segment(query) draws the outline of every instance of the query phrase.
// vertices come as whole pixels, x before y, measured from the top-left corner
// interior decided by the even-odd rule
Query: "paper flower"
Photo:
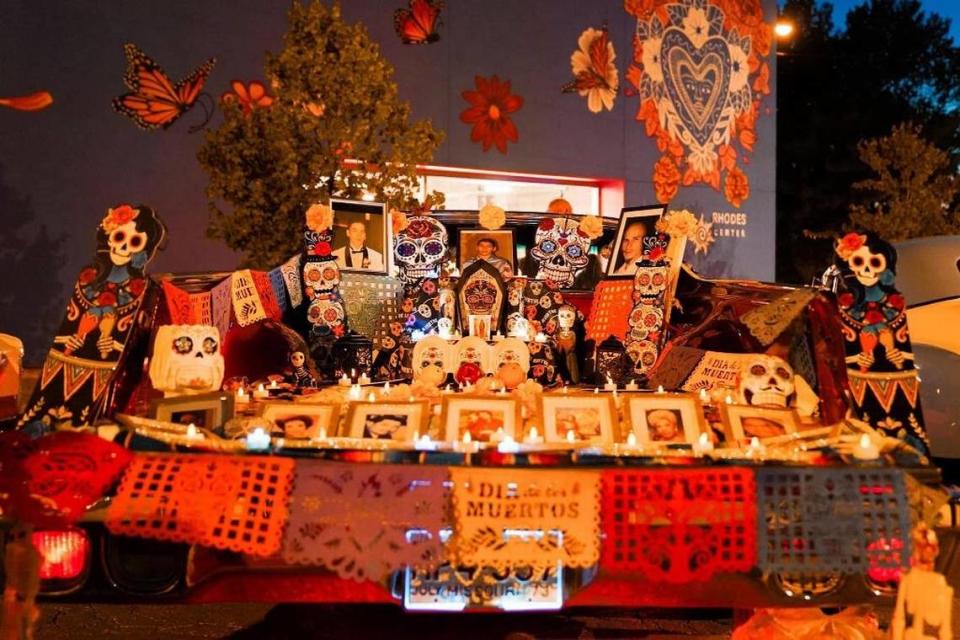
[[[588,109],[593,113],[600,113],[603,109],[612,110],[619,86],[619,75],[614,61],[616,57],[613,45],[606,29],[588,28],[582,32],[578,40],[578,50],[571,55],[571,68],[576,79],[564,88],[564,91],[576,91],[581,97],[587,97]]]
[[[38,111],[44,109],[53,103],[53,97],[49,92],[41,91],[29,95],[10,97],[4,97],[0,98],[0,105],[21,111]]]
[[[836,253],[844,260],[848,260],[852,254],[865,245],[867,239],[865,235],[858,234],[853,232],[847,234],[837,241],[835,249]]]
[[[697,224],[697,220],[694,214],[687,210],[672,210],[657,222],[656,227],[657,231],[676,237],[690,237],[695,231]]]
[[[264,108],[269,106],[274,102],[274,98],[266,93],[266,89],[263,84],[257,81],[253,81],[245,85],[242,81],[237,80],[233,80],[231,84],[232,90],[225,92],[221,97],[221,101],[227,104],[238,102],[244,115],[249,115],[256,108]]]
[[[666,203],[673,199],[678,190],[681,178],[679,170],[670,156],[663,156],[654,166],[653,183],[657,200],[662,203]]]
[[[109,209],[107,214],[101,222],[101,227],[108,233],[121,226],[135,219],[139,214],[139,210],[133,208],[129,205],[120,205],[115,208]]]
[[[306,211],[306,223],[308,228],[313,231],[319,233],[328,229],[332,226],[334,214],[330,206],[322,204],[314,204]]]
[[[518,131],[509,114],[516,112],[523,106],[523,97],[511,94],[511,82],[501,80],[495,75],[489,78],[475,77],[476,90],[469,90],[462,92],[462,96],[471,106],[460,113],[460,121],[472,125],[471,140],[475,142],[481,142],[485,153],[494,144],[501,153],[507,153],[507,141],[518,142]]]
[[[485,228],[491,230],[495,230],[501,228],[505,222],[506,218],[504,209],[493,204],[488,203],[481,208],[478,215],[480,225]]]
[[[724,183],[724,194],[726,198],[733,206],[738,207],[749,197],[750,193],[749,181],[746,175],[737,167],[735,167],[727,173]]]
[[[390,210],[390,218],[392,227],[392,231],[395,235],[406,229],[409,224],[405,213],[395,209]]]
[[[590,239],[593,240],[599,237],[603,234],[603,225],[602,220],[597,216],[592,215],[584,217],[580,222],[579,230]]]

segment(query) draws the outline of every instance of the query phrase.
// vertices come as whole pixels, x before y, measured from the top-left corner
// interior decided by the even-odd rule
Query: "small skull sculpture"
[[[414,216],[409,219],[409,225],[397,235],[394,253],[401,280],[405,283],[412,283],[426,277],[437,278],[440,274],[440,269],[448,248],[448,236],[446,228],[438,221],[428,216]]]
[[[587,266],[589,260],[588,256],[591,240],[580,230],[578,221],[567,218],[547,218],[540,223],[535,234],[535,245],[531,250],[531,254],[540,265],[537,278],[553,281],[561,287],[573,286],[576,272]]]
[[[169,396],[201,393],[218,390],[223,382],[224,370],[224,359],[220,349],[220,336],[217,327],[205,325],[162,325],[157,331],[149,372],[152,383],[155,389],[163,391]]]
[[[665,293],[667,282],[667,272],[668,270],[666,266],[659,266],[657,267],[649,267],[638,269],[634,279],[634,291],[640,299],[648,300],[661,297]]]
[[[766,406],[787,407],[795,391],[794,371],[790,365],[779,357],[759,354],[746,361],[741,371],[739,390],[741,403],[759,406]]]

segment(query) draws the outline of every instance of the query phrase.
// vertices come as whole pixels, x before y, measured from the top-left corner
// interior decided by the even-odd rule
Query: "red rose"
[[[117,301],[116,295],[108,291],[106,291],[97,296],[95,303],[101,306],[111,306],[116,305]]]
[[[845,309],[851,307],[854,301],[854,297],[852,293],[848,292],[842,292],[838,297],[838,302],[841,308]]]
[[[139,297],[143,292],[146,286],[145,280],[141,278],[137,278],[132,280],[128,282],[127,287],[132,294],[136,297]]]
[[[97,272],[96,268],[92,267],[89,267],[82,270],[78,278],[79,285],[86,285],[93,281],[96,278]]]
[[[331,248],[329,242],[318,242],[314,247],[313,253],[315,255],[323,257],[331,255]]]
[[[880,323],[885,322],[885,318],[883,314],[875,309],[870,309],[872,310],[867,311],[864,317],[864,324],[871,325]]]
[[[649,261],[655,261],[660,260],[664,255],[664,249],[659,246],[655,246],[649,253]]]
[[[903,310],[905,306],[905,300],[901,294],[892,294],[888,296],[888,302],[890,306],[898,310]]]
[[[548,218],[541,221],[539,225],[539,229],[545,231],[551,230],[555,226],[555,222],[552,218]]]
[[[406,236],[410,238],[423,238],[431,235],[433,228],[431,224],[427,221],[422,219],[418,219],[410,222],[405,231]]]

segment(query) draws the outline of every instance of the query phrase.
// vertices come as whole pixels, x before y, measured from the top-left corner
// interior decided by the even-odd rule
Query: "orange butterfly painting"
[[[436,29],[439,23],[438,18],[443,6],[442,2],[430,0],[409,0],[408,4],[409,8],[401,8],[396,10],[394,16],[394,24],[396,32],[404,44],[430,44],[440,39]]]
[[[216,62],[215,58],[209,59],[185,79],[174,85],[160,67],[134,44],[124,44],[124,49],[128,62],[128,67],[123,79],[130,92],[112,100],[116,111],[129,117],[141,128],[149,130],[166,129],[196,104],[208,76]],[[205,122],[189,131],[195,131],[204,126],[212,114],[203,103],[199,102],[206,115]]]

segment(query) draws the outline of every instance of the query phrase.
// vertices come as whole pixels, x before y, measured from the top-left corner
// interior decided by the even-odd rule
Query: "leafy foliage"
[[[270,107],[253,109],[246,115],[237,103],[223,105],[225,122],[217,129],[208,132],[197,157],[210,179],[207,191],[212,216],[207,234],[246,254],[248,265],[265,269],[277,265],[300,248],[299,231],[308,205],[335,197],[357,198],[369,192],[392,207],[411,207],[417,183],[416,164],[429,162],[443,138],[428,120],[410,121],[410,105],[400,100],[391,67],[362,25],[344,23],[338,3],[328,6],[316,0],[307,5],[294,2],[288,14],[289,26],[281,52],[267,55],[265,72],[276,98]],[[358,164],[347,164],[347,158],[358,160]]]
[[[960,179],[948,154],[921,137],[921,128],[904,124],[894,127],[890,135],[862,142],[859,146],[860,159],[875,173],[875,177],[860,181],[853,185],[856,190],[867,195],[870,200],[869,204],[856,204],[851,207],[851,221],[855,227],[874,231],[889,241],[897,241],[914,237],[957,233],[960,228],[954,203],[960,189]]]

